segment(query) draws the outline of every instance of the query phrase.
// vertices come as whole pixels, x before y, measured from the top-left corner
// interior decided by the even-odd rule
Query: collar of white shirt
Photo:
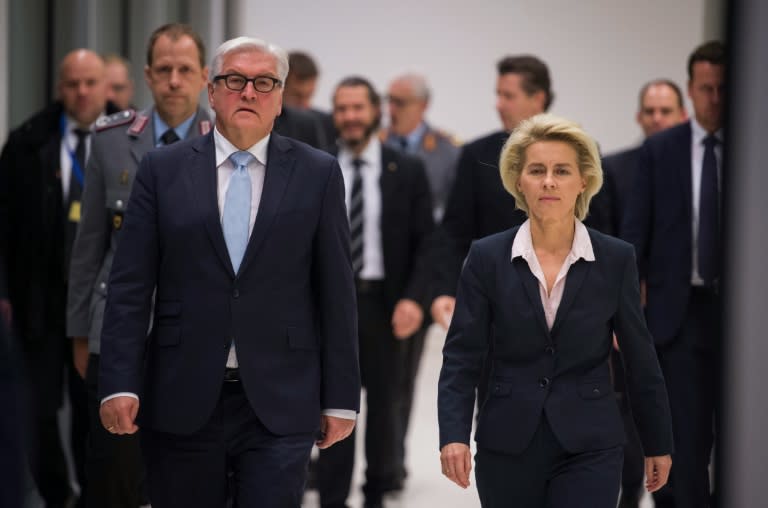
[[[586,227],[580,220],[575,219],[575,232],[571,250],[565,261],[571,264],[582,258],[586,261],[595,261],[594,253],[590,237]],[[536,257],[532,242],[530,223],[530,219],[527,219],[520,227],[513,241],[511,259],[513,260],[517,257],[521,257],[527,261],[530,267],[535,262],[538,266],[538,260]]]
[[[381,144],[377,136],[372,135],[368,143],[362,153],[357,157],[353,155],[351,151],[344,147],[340,148],[338,157],[340,164],[344,167],[352,168],[352,161],[357,158],[362,159],[368,167],[376,167],[380,164],[381,158]]]
[[[701,145],[703,141],[709,134],[697,121],[695,117],[691,117],[692,140],[695,145]],[[723,128],[719,128],[714,134],[714,135],[722,145],[723,141]]]
[[[225,137],[215,127],[213,133],[216,155],[216,167],[220,167],[232,154],[241,150],[236,147]],[[261,140],[247,149],[265,168],[267,164],[267,158],[268,146],[271,135],[270,133]]]

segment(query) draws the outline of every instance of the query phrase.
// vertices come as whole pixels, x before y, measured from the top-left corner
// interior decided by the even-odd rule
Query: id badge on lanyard
[[[69,146],[66,136],[66,129],[67,121],[65,115],[62,113],[60,120],[60,130],[61,138],[66,150],[70,157],[72,173],[75,177],[82,188],[84,184],[84,172],[74,152]],[[80,221],[81,211],[81,204],[79,200],[72,200],[70,206],[68,214],[68,220],[77,223]]]

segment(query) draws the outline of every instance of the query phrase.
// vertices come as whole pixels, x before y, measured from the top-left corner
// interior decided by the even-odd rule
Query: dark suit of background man
[[[29,458],[33,477],[43,499],[50,506],[62,506],[71,495],[56,415],[62,403],[62,380],[66,371],[72,408],[72,440],[78,483],[85,488],[84,460],[87,413],[84,383],[73,368],[65,330],[67,283],[70,250],[80,218],[80,201],[84,178],[84,169],[90,146],[90,128],[101,114],[115,111],[106,101],[106,86],[104,64],[100,56],[90,50],[80,49],[68,53],[60,64],[57,89],[58,100],[11,132],[0,159],[0,255],[8,286],[0,289],[0,305],[8,315],[12,308],[14,328],[18,338],[28,377],[29,404],[31,409]]]
[[[644,471],[642,450],[631,412],[629,401],[626,395],[623,365],[618,351],[614,350],[611,357],[613,370],[614,387],[619,399],[627,433],[627,443],[624,448],[624,468],[622,474],[622,491],[619,508],[637,508],[642,494],[642,486]],[[663,78],[646,83],[640,90],[636,121],[647,137],[687,120],[681,89],[673,82]],[[604,173],[608,175],[604,191],[610,195],[612,225],[611,230],[614,235],[621,236],[621,224],[632,193],[642,147],[638,146],[604,157],[602,163]]]
[[[430,193],[423,165],[419,160],[401,154],[381,144],[376,134],[380,117],[380,99],[369,81],[359,77],[351,77],[341,81],[334,94],[334,118],[342,143],[338,155],[344,176],[350,224],[352,262],[357,286],[360,363],[367,408],[365,444],[366,466],[365,507],[382,507],[382,495],[401,479],[400,440],[402,387],[408,341],[419,330],[423,322],[423,310],[430,273],[425,264],[428,260],[422,253],[433,226]],[[318,483],[322,507],[343,507],[349,492],[354,460],[354,435],[333,448],[321,451],[318,463]]]
[[[319,447],[327,447],[351,433],[359,403],[359,374],[356,341],[356,313],[342,175],[335,158],[270,131],[282,105],[282,83],[288,69],[285,51],[257,39],[242,37],[222,43],[214,56],[208,88],[209,102],[217,117],[214,132],[146,154],[138,168],[111,273],[102,335],[99,383],[102,423],[111,433],[134,433],[142,424],[141,440],[153,508],[184,506],[225,507],[229,472],[233,474],[235,506],[300,507],[310,450],[320,432]],[[155,302],[153,328],[146,338],[153,293]]]
[[[646,314],[649,328],[655,340],[659,359],[666,381],[672,410],[675,444],[674,464],[669,485],[674,500],[657,498],[657,506],[706,508],[710,503],[708,467],[712,443],[717,387],[717,351],[720,344],[720,302],[718,290],[720,279],[720,200],[719,183],[724,175],[722,167],[722,98],[725,67],[725,50],[720,42],[709,42],[696,49],[688,60],[688,93],[694,108],[694,116],[690,121],[652,136],[643,143],[635,186],[622,233],[636,248],[640,274],[647,288]]]
[[[101,426],[99,417],[98,380],[101,334],[108,279],[138,165],[142,157],[150,150],[183,139],[190,139],[209,132],[211,123],[207,112],[198,106],[199,97],[207,81],[208,71],[205,62],[205,48],[199,36],[187,25],[172,24],[160,26],[150,37],[145,79],[154,99],[154,106],[140,112],[126,111],[105,118],[97,124],[86,174],[88,183],[84,191],[80,226],[73,246],[67,312],[67,335],[73,338],[75,365],[86,377],[91,432],[86,462],[89,481],[88,506],[135,508],[144,503],[140,496],[141,461],[138,435],[112,435]]]
[[[305,111],[314,116],[320,124],[325,139],[328,144],[328,148],[334,148],[336,140],[337,133],[331,113],[312,108],[312,99],[314,95],[319,77],[319,69],[313,58],[307,53],[300,51],[290,51],[289,56],[289,62],[290,66],[289,73],[286,79],[284,94],[284,103],[289,107]]]
[[[431,94],[426,78],[418,74],[409,73],[398,76],[389,85],[386,101],[388,106],[390,123],[389,128],[380,131],[379,137],[388,146],[397,150],[418,157],[424,164],[432,198],[433,218],[437,224],[441,220],[447,199],[455,177],[460,147],[453,137],[429,124],[425,119]],[[401,474],[404,480],[407,475],[405,464],[405,446],[415,384],[418,369],[423,350],[426,333],[418,333],[406,342],[405,376],[401,399],[401,434],[399,439]]]

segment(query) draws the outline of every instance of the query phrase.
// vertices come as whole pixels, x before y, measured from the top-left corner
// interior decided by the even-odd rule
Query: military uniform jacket
[[[152,116],[153,108],[137,113],[129,110],[107,117],[97,125],[85,178],[87,183],[82,196],[81,220],[73,248],[70,269],[67,311],[67,336],[72,337],[89,337],[89,352],[98,354],[100,350],[100,338],[107,293],[107,283],[136,171],[141,160],[147,152],[155,148]],[[199,108],[187,134],[188,139],[207,133],[211,127],[210,117],[205,110]]]
[[[416,156],[424,162],[433,202],[433,215],[436,221],[441,220],[456,174],[457,164],[461,148],[458,143],[444,132],[434,128],[428,124],[425,124],[426,128],[416,150],[408,153]],[[393,135],[390,131],[382,130],[382,139],[388,145],[397,149],[401,149],[397,140],[398,136]]]

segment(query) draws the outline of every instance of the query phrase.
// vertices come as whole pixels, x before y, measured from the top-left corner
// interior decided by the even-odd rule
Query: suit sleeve
[[[455,310],[443,350],[443,362],[438,385],[438,413],[441,449],[445,444],[455,442],[469,444],[475,404],[475,390],[480,378],[482,367],[489,348],[490,312],[491,304],[482,280],[481,269],[484,263],[477,248],[473,248],[469,254],[459,280]]]
[[[603,184],[599,192],[593,198],[590,204],[589,213],[584,223],[588,226],[601,232],[608,235],[617,235],[617,230],[614,226],[614,202],[615,196],[613,192],[612,180],[612,176],[609,171],[603,170]]]
[[[159,242],[157,218],[157,198],[152,163],[152,154],[147,154],[140,163],[130,197],[130,205],[125,215],[119,243],[111,269],[101,340],[101,354],[99,380],[99,399],[120,392],[141,393],[141,375],[153,293],[156,285],[159,256]]]
[[[641,147],[639,163],[635,173],[633,190],[629,198],[629,205],[625,209],[624,220],[620,230],[623,238],[634,246],[638,264],[639,274],[642,279],[646,278],[649,237],[652,220],[652,203],[653,173],[651,151],[648,140]]]
[[[652,337],[646,325],[640,303],[639,285],[635,259],[633,252],[627,252],[617,310],[613,320],[614,328],[625,365],[625,374],[633,413],[646,457],[672,454],[673,443],[670,408],[665,383],[658,362]]]
[[[457,164],[456,177],[449,195],[443,219],[438,231],[433,238],[433,254],[435,275],[434,296],[447,295],[455,295],[456,289],[456,281],[460,272],[462,263],[471,243],[474,238],[474,226],[475,195],[473,173],[475,158],[468,147],[463,147]]]
[[[12,206],[11,202],[15,188],[13,170],[15,166],[14,133],[12,133],[3,148],[0,158],[0,300],[9,298],[8,287],[8,264],[10,260],[11,224],[11,220]]]
[[[333,160],[326,185],[314,245],[313,268],[312,273],[315,304],[321,341],[322,369],[321,409],[342,409],[359,411],[360,395],[360,376],[358,360],[357,317],[356,295],[351,264],[349,228],[344,197],[344,186],[341,171],[337,161]]]
[[[87,337],[90,329],[89,316],[90,303],[95,282],[103,262],[109,239],[110,232],[108,228],[104,177],[100,158],[101,150],[98,134],[94,140],[91,157],[86,168],[85,184],[82,195],[82,207],[81,218],[72,248],[67,301],[67,337]]]
[[[404,297],[414,300],[426,306],[429,297],[427,293],[431,282],[430,273],[429,244],[434,226],[431,194],[424,167],[420,160],[415,160],[411,177],[411,208],[412,212],[409,223],[412,250],[414,257]]]

